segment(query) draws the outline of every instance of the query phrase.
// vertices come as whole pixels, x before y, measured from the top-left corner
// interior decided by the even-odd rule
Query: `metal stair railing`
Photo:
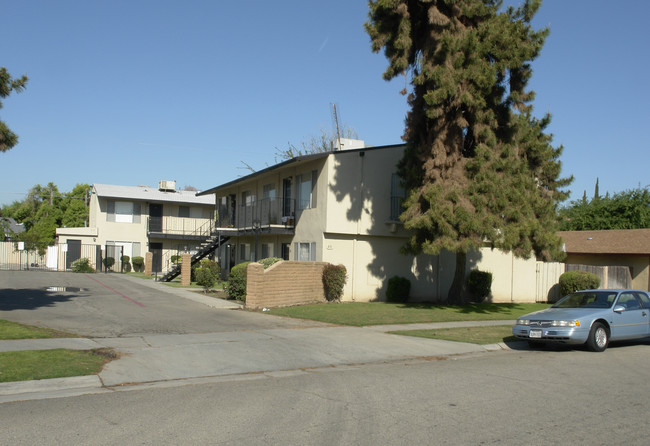
[[[191,266],[197,263],[214,251],[219,245],[226,243],[229,239],[229,237],[217,233],[213,233],[203,242],[201,244],[200,250],[191,257]],[[181,272],[182,264],[177,264],[164,274],[159,280],[160,281],[169,282],[178,276]]]

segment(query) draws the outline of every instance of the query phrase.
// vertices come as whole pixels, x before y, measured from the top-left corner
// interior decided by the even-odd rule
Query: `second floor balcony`
[[[230,229],[240,231],[247,231],[264,228],[276,231],[280,233],[288,232],[292,233],[295,226],[295,200],[282,198],[267,198],[246,203],[241,205],[233,206],[232,203],[220,206],[217,213],[217,223],[216,225],[218,229]]]
[[[147,229],[149,237],[173,239],[194,240],[201,240],[211,235],[215,227],[215,223],[212,219],[204,218],[170,217],[172,216],[154,217],[149,216],[147,223]]]

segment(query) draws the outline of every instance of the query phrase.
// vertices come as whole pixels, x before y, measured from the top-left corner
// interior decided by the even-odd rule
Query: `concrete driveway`
[[[0,271],[0,319],[56,329],[90,337],[130,337],[155,334],[199,334],[264,329],[314,327],[327,325],[321,323],[282,318],[238,310],[225,310],[225,308],[238,308],[237,304],[202,296],[194,292],[170,287],[163,284],[119,274],[88,274],[57,272]],[[210,306],[196,301],[202,299],[214,306]]]

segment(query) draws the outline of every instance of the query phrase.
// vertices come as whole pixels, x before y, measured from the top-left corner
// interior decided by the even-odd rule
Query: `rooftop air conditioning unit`
[[[176,185],[176,181],[159,181],[159,190],[162,191],[175,191]]]

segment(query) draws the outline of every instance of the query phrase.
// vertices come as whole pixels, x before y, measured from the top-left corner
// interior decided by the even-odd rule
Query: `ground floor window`
[[[294,256],[295,260],[302,261],[316,261],[316,242],[296,242],[294,248],[295,246]]]
[[[274,252],[273,245],[272,243],[265,243],[261,244],[261,258],[269,258],[274,256]]]
[[[288,243],[282,243],[281,246],[281,257],[282,259],[287,261],[290,260],[290,244]]]
[[[238,246],[240,246],[239,251],[240,249],[240,259],[239,257],[240,262],[246,261],[250,261],[251,257],[251,253],[250,244],[243,244],[243,243]]]

